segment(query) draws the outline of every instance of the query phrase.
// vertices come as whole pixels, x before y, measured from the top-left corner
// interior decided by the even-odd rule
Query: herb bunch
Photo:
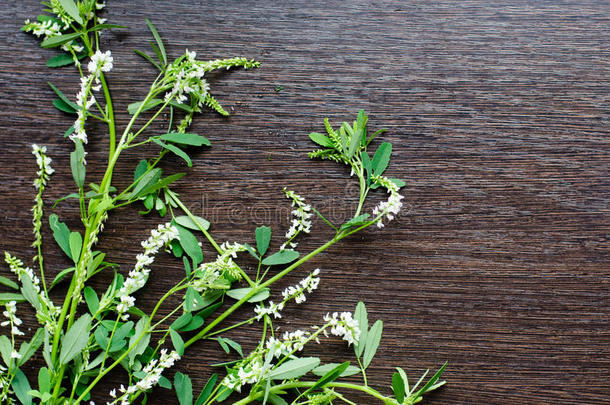
[[[81,229],[69,229],[56,212],[47,217],[56,244],[73,263],[52,279],[46,277],[42,252],[43,192],[54,171],[45,147],[32,145],[37,167],[33,216],[34,249],[33,269],[6,251],[5,260],[13,276],[0,278],[0,284],[13,291],[0,293],[4,319],[0,325],[9,331],[0,336],[0,402],[8,404],[90,404],[91,393],[109,372],[122,369],[126,382],[108,393],[107,404],[145,403],[156,386],[175,390],[180,405],[204,405],[236,398],[233,403],[308,404],[355,403],[348,398],[351,390],[360,391],[385,404],[410,404],[419,402],[424,394],[444,384],[440,379],[444,366],[424,384],[425,374],[413,387],[400,367],[391,380],[392,396],[369,386],[366,372],[380,344],[383,328],[381,319],[370,325],[365,305],[359,302],[354,311],[323,315],[321,326],[279,333],[273,322],[287,305],[303,303],[320,282],[320,269],[313,270],[297,284],[285,289],[276,303],[269,299],[277,282],[335,243],[372,225],[382,227],[400,212],[403,181],[383,176],[391,159],[392,145],[384,141],[373,154],[368,148],[380,131],[368,135],[366,114],[361,110],[353,124],[344,123],[336,130],[325,120],[326,134],[312,133],[309,138],[322,148],[309,153],[311,158],[329,159],[348,165],[360,184],[358,205],[350,220],[334,225],[295,191],[283,188],[292,208],[292,222],[278,251],[270,249],[272,227],[260,226],[254,231],[255,246],[238,242],[217,243],[209,231],[210,222],[193,214],[170,187],[185,173],[165,175],[157,164],[169,152],[192,164],[187,147],[211,146],[207,137],[187,131],[195,115],[207,106],[222,115],[229,115],[212,95],[205,74],[213,69],[258,68],[259,62],[241,57],[208,61],[198,60],[195,52],[188,52],[170,62],[161,37],[151,22],[146,20],[155,41],[151,44],[155,56],[135,51],[159,71],[144,98],[129,105],[130,121],[121,131],[117,126],[110,88],[105,75],[113,69],[113,55],[100,48],[100,33],[106,29],[121,29],[98,16],[105,3],[94,0],[49,0],[45,14],[25,23],[24,30],[42,38],[42,48],[58,48],[62,53],[46,61],[48,67],[74,66],[80,74],[80,89],[74,101],[49,82],[58,98],[53,103],[59,110],[75,116],[74,123],[64,134],[75,145],[69,161],[76,190],[57,201],[77,199]],[[95,247],[112,210],[136,203],[144,205],[143,215],[154,212],[167,219],[150,233],[132,267],[125,275]],[[178,372],[171,382],[164,374],[198,341],[215,341],[223,350],[238,357],[224,366],[224,377],[214,374],[196,397],[189,376]],[[136,293],[146,286],[156,255],[163,249],[182,262],[186,276],[166,291],[149,314],[138,308]],[[87,184],[86,145],[88,141],[87,124],[93,118],[107,126],[108,160],[102,179]],[[138,162],[131,185],[119,190],[113,184],[114,167],[123,151],[150,143],[160,146],[157,155]],[[300,355],[306,347],[332,335],[353,346],[355,362],[321,364],[320,358]],[[298,253],[298,238],[311,232],[314,215],[335,231],[331,239],[311,252]],[[239,343],[221,335],[232,329],[254,322],[261,326],[257,347],[246,355]],[[32,306],[40,326],[31,338],[25,338],[17,312],[19,302]],[[46,363],[38,371],[36,384],[22,372],[24,364],[39,352]],[[389,198],[363,214],[369,192],[379,188],[386,190]],[[150,127],[166,111],[170,117],[165,134],[151,134]],[[107,274],[111,279],[105,291],[96,291],[88,282],[97,274]],[[257,261],[257,274],[249,274],[238,264],[243,254],[249,254]],[[202,235],[218,253],[214,259],[205,261],[199,240]],[[68,283],[66,295],[52,300],[50,293],[60,283]],[[227,318],[236,311],[252,315],[244,321],[231,324]],[[169,297],[180,297],[180,305],[169,306]],[[362,382],[342,378],[360,374]]]

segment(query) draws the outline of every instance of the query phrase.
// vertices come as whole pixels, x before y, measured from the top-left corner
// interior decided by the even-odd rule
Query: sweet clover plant
[[[444,384],[440,379],[444,366],[425,383],[425,374],[412,387],[403,369],[397,368],[388,390],[370,387],[366,374],[382,338],[383,321],[369,322],[365,304],[357,303],[354,312],[329,313],[320,317],[320,325],[309,329],[279,332],[274,323],[286,306],[300,304],[320,284],[321,270],[312,270],[299,283],[283,290],[275,302],[270,300],[277,282],[291,272],[302,270],[307,261],[348,236],[374,225],[381,227],[400,213],[403,181],[384,176],[392,154],[392,144],[385,142],[373,149],[373,140],[384,131],[368,132],[366,114],[361,110],[353,123],[344,122],[336,129],[325,119],[325,134],[313,132],[309,138],[320,147],[309,154],[310,158],[329,159],[348,166],[359,183],[358,207],[348,221],[335,225],[292,189],[283,190],[292,207],[292,221],[284,242],[277,250],[270,245],[272,230],[268,225],[256,228],[252,243],[217,242],[210,232],[210,222],[193,214],[170,187],[185,173],[165,174],[158,164],[167,153],[175,154],[191,165],[191,147],[211,146],[207,137],[187,131],[195,115],[207,106],[222,115],[229,115],[211,94],[205,73],[216,69],[257,68],[260,63],[241,57],[204,61],[188,50],[175,60],[169,59],[159,33],[148,19],[154,55],[135,51],[159,71],[144,98],[129,105],[130,120],[124,128],[118,128],[106,74],[114,69],[111,51],[99,48],[101,30],[123,28],[98,17],[105,4],[97,0],[48,0],[44,15],[25,23],[23,30],[41,38],[43,48],[56,48],[61,52],[46,62],[51,69],[69,65],[80,73],[80,89],[74,99],[49,82],[57,97],[54,106],[75,118],[64,137],[75,145],[69,161],[75,188],[53,206],[54,211],[66,199],[78,200],[79,229],[70,229],[60,218],[71,214],[58,211],[45,218],[43,194],[53,173],[52,162],[44,146],[32,145],[37,167],[33,212],[34,254],[30,266],[6,251],[7,276],[0,277],[0,283],[9,291],[0,293],[0,303],[4,308],[0,341],[0,401],[4,404],[90,404],[91,394],[111,371],[123,372],[125,383],[107,392],[107,404],[145,403],[156,386],[175,390],[180,405],[201,405],[227,401],[237,404],[354,404],[349,395],[355,390],[370,396],[370,403],[409,404],[419,402],[424,394]],[[95,249],[106,221],[116,208],[136,204],[144,205],[143,215],[157,212],[164,220],[144,242],[132,268],[125,270],[106,260],[106,253]],[[216,345],[236,357],[211,377],[205,386],[195,394],[190,377],[179,372],[170,380],[165,372],[188,353],[192,345],[202,341]],[[167,290],[148,314],[137,307],[138,292],[145,287],[157,254],[166,250],[184,265],[185,277]],[[86,147],[90,120],[103,122],[108,140],[108,157],[103,177],[96,183],[87,174]],[[149,143],[159,146],[157,155],[140,161],[134,169],[133,182],[121,190],[113,182],[114,168],[123,151]],[[304,348],[335,336],[353,348],[353,357],[323,364],[319,358],[302,355]],[[74,264],[49,278],[41,249],[45,222],[50,228],[57,246]],[[314,215],[335,232],[330,240],[310,252],[297,252],[298,240],[312,230]],[[241,344],[221,335],[234,328],[253,323],[260,326],[260,334],[251,340],[258,343],[253,351],[244,354]],[[33,308],[40,326],[31,336],[25,333],[17,311]],[[386,192],[388,199],[371,208],[366,208],[367,196],[377,188]],[[25,364],[35,355],[45,360],[36,374],[23,372]],[[110,282],[104,290],[96,290],[88,283],[97,274],[105,274]],[[150,128],[167,111],[170,117],[165,133],[154,133]],[[243,255],[251,255],[258,264],[253,275],[238,264]],[[203,257],[200,238],[205,239],[218,253],[212,260]],[[231,325],[228,316],[238,311],[249,316],[245,320]],[[57,298],[52,290],[61,283],[68,288],[64,296]],[[169,297],[179,297],[179,305],[170,305]]]

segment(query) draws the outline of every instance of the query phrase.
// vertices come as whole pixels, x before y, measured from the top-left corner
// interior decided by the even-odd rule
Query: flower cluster
[[[162,349],[160,352],[160,359],[153,359],[141,370],[146,374],[145,377],[136,383],[126,388],[122,384],[118,390],[121,394],[117,399],[117,389],[110,390],[110,396],[115,399],[111,402],[107,402],[107,405],[112,405],[116,404],[125,405],[129,405],[131,396],[137,393],[147,391],[154,387],[159,381],[164,370],[171,368],[180,357],[176,351],[172,351],[168,353],[166,349]]]
[[[377,225],[380,229],[384,226],[383,219],[384,216],[389,221],[393,220],[395,216],[399,213],[403,205],[401,201],[404,197],[399,194],[399,187],[389,179],[382,176],[377,176],[374,180],[385,188],[390,195],[387,201],[383,201],[376,206],[373,210],[373,214],[375,217],[380,216]]]
[[[167,67],[166,76],[166,81],[173,82],[173,87],[165,95],[165,101],[170,101],[173,97],[179,103],[185,103],[187,100],[187,95],[194,95],[198,101],[198,107],[201,107],[203,101],[209,90],[209,85],[204,78],[205,71],[202,65],[196,61],[196,52],[189,52],[187,48],[183,57],[178,59]]]
[[[92,90],[99,91],[101,87],[100,82],[100,75],[104,72],[109,72],[113,67],[113,59],[110,51],[102,52],[98,49],[89,62],[87,68],[90,75],[81,77],[81,87],[76,96],[76,103],[78,107],[77,114],[77,118],[74,124],[74,132],[70,135],[70,139],[75,142],[79,139],[83,144],[88,142],[87,134],[84,127],[88,110],[96,103],[95,97],[90,94]]]
[[[37,193],[34,199],[35,204],[32,208],[33,218],[32,217],[33,231],[35,236],[35,240],[32,245],[33,247],[37,248],[41,246],[42,242],[42,236],[41,232],[43,211],[43,205],[42,194],[49,178],[54,172],[54,170],[51,166],[51,159],[46,154],[46,147],[41,147],[33,143],[32,148],[32,152],[36,159],[37,166],[38,166],[37,177],[34,181],[34,186],[37,190]],[[34,260],[38,260],[39,255],[34,256]]]
[[[24,267],[23,262],[19,259],[10,255],[8,252],[5,252],[5,261],[9,266],[10,270],[15,274],[22,283],[26,282],[30,283],[37,296],[37,300],[41,307],[36,314],[38,321],[43,324],[49,333],[54,333],[57,324],[56,319],[60,312],[60,308],[55,306],[47,296],[45,291],[41,291],[40,285],[40,281],[31,268],[27,267]]]
[[[180,103],[185,103],[190,95],[197,112],[205,105],[224,115],[229,115],[209,93],[210,88],[208,83],[204,78],[205,73],[212,70],[221,68],[242,67],[246,69],[253,68],[259,66],[259,62],[242,58],[236,58],[208,61],[200,61],[196,60],[196,52],[191,52],[187,49],[182,57],[177,59],[166,68],[162,85],[168,89],[164,98],[166,102],[174,100]],[[190,113],[180,124],[179,129],[183,129],[190,124],[191,117]]]
[[[288,246],[295,248],[298,244],[292,240],[301,232],[309,233],[312,224],[310,219],[312,215],[311,210],[311,206],[305,202],[305,199],[294,192],[285,188],[283,190],[287,198],[291,199],[291,204],[294,208],[292,211],[293,217],[290,228],[285,235],[287,242],[282,245],[279,249],[283,250]]]
[[[256,320],[259,321],[266,315],[272,315],[276,318],[281,318],[281,312],[284,308],[285,303],[283,302],[276,304],[272,301],[269,301],[267,306],[260,304],[255,307],[254,311],[257,315],[256,316]]]
[[[272,301],[268,302],[267,306],[260,304],[255,307],[254,311],[256,314],[255,320],[259,321],[266,315],[272,315],[276,318],[281,318],[281,312],[284,308],[285,304],[293,298],[297,304],[305,302],[306,300],[305,292],[311,293],[313,291],[318,288],[320,280],[319,276],[320,269],[316,269],[296,285],[287,287],[282,293],[283,298],[282,302],[276,304]]]
[[[320,280],[319,276],[320,269],[316,269],[305,278],[300,281],[297,285],[287,287],[282,293],[285,302],[293,298],[294,298],[296,303],[299,304],[305,302],[306,300],[305,292],[311,293],[313,291],[318,288]]]
[[[333,335],[338,336],[347,341],[349,345],[353,343],[358,343],[360,335],[360,330],[357,321],[353,319],[351,312],[341,312],[340,314],[335,311],[332,315],[328,314],[324,317],[324,321],[328,323],[331,328],[330,333]]]
[[[22,324],[21,319],[16,316],[16,301],[10,301],[5,304],[5,310],[2,314],[8,319],[0,323],[0,326],[6,326],[11,325],[11,334],[14,336],[21,335],[25,334],[17,328]]]
[[[268,368],[265,368],[261,352],[255,352],[236,368],[231,371],[222,381],[221,384],[227,388],[241,393],[241,387],[247,384],[255,384],[263,379],[265,373]]]
[[[283,355],[289,355],[295,352],[303,350],[304,346],[308,343],[311,338],[312,334],[310,331],[296,330],[291,332],[284,332],[281,340],[271,337],[266,343],[267,350],[274,352],[274,357],[279,357]]]
[[[150,271],[149,267],[154,261],[154,257],[159,250],[168,244],[173,240],[178,238],[178,230],[172,225],[168,223],[164,225],[159,225],[157,229],[153,229],[149,238],[141,243],[145,253],[137,254],[137,261],[134,267],[130,272],[128,277],[124,282],[118,293],[117,297],[119,301],[116,308],[117,312],[122,315],[123,320],[128,319],[128,311],[135,304],[135,299],[131,294],[143,287],[147,281]]]
[[[233,280],[240,280],[241,276],[238,265],[232,260],[237,257],[237,253],[247,250],[245,246],[236,242],[232,244],[229,242],[224,242],[220,247],[221,252],[215,261],[201,264],[198,269],[192,282],[193,288],[199,292],[203,292],[206,288],[214,288],[217,280],[224,275]]]

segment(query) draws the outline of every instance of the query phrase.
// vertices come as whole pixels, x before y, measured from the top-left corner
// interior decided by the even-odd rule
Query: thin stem
[[[182,209],[203,234],[210,243],[217,251],[220,255],[224,252],[207,230],[203,227],[190,211],[181,201],[176,194],[170,191],[168,194],[173,201]],[[242,276],[247,282],[251,287],[255,287],[256,283],[237,265],[238,270]]]

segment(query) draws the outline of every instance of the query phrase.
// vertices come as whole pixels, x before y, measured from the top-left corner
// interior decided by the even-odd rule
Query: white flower
[[[111,51],[102,52],[98,49],[92,57],[88,65],[88,70],[90,73],[99,75],[99,72],[109,72],[113,67],[113,58],[111,55]]]
[[[320,280],[318,276],[320,271],[319,269],[315,269],[314,271],[305,278],[300,281],[298,285],[287,287],[282,293],[285,302],[290,299],[294,298],[297,305],[306,301],[306,297],[304,292],[312,293],[311,292],[318,288]]]
[[[169,223],[163,225],[159,225],[157,229],[151,230],[151,236],[140,244],[144,249],[144,253],[138,254],[136,263],[134,267],[129,273],[117,295],[119,302],[116,308],[118,313],[121,314],[123,319],[127,319],[129,309],[135,304],[135,298],[130,295],[142,288],[146,283],[150,273],[150,269],[146,267],[154,262],[154,257],[160,249],[168,244],[173,240],[179,238],[177,229]]]
[[[281,246],[279,250],[284,250],[287,246],[296,247],[298,243],[291,241],[301,232],[309,233],[311,228],[312,223],[310,219],[312,217],[311,206],[306,203],[305,199],[292,191],[284,187],[283,190],[287,198],[291,199],[291,205],[296,208],[292,212],[293,218],[291,222],[291,226],[285,236],[288,241]]]
[[[328,314],[324,317],[324,321],[328,323],[331,328],[330,333],[333,335],[342,337],[342,339],[347,341],[349,346],[353,343],[357,343],[360,336],[360,330],[357,321],[353,319],[351,312],[344,312],[340,313],[334,312],[332,315]]]
[[[276,318],[280,318],[282,317],[280,312],[284,309],[284,301],[278,304],[274,304],[273,301],[269,301],[267,308],[259,304],[255,307],[254,311],[257,315],[255,320],[260,320],[266,315],[272,315]]]
[[[147,391],[154,387],[159,381],[164,370],[168,368],[171,368],[180,357],[177,352],[173,351],[168,353],[166,349],[161,349],[159,359],[152,359],[142,370],[146,375],[141,380],[126,388],[122,384],[118,391],[123,394],[118,398],[116,398],[116,390],[114,389],[110,391],[110,396],[117,399],[106,404],[113,405],[117,403],[124,404],[129,404],[131,396],[138,393]]]
[[[22,357],[23,356],[16,351],[14,349],[11,353],[11,358],[16,359],[21,359]]]
[[[389,221],[393,220],[395,216],[399,213],[403,205],[401,201],[404,197],[400,195],[398,186],[388,179],[382,176],[379,176],[374,179],[385,188],[390,195],[387,201],[380,202],[372,211],[374,217],[380,217],[377,223],[377,227],[381,228],[384,226],[383,219],[385,217]]]

